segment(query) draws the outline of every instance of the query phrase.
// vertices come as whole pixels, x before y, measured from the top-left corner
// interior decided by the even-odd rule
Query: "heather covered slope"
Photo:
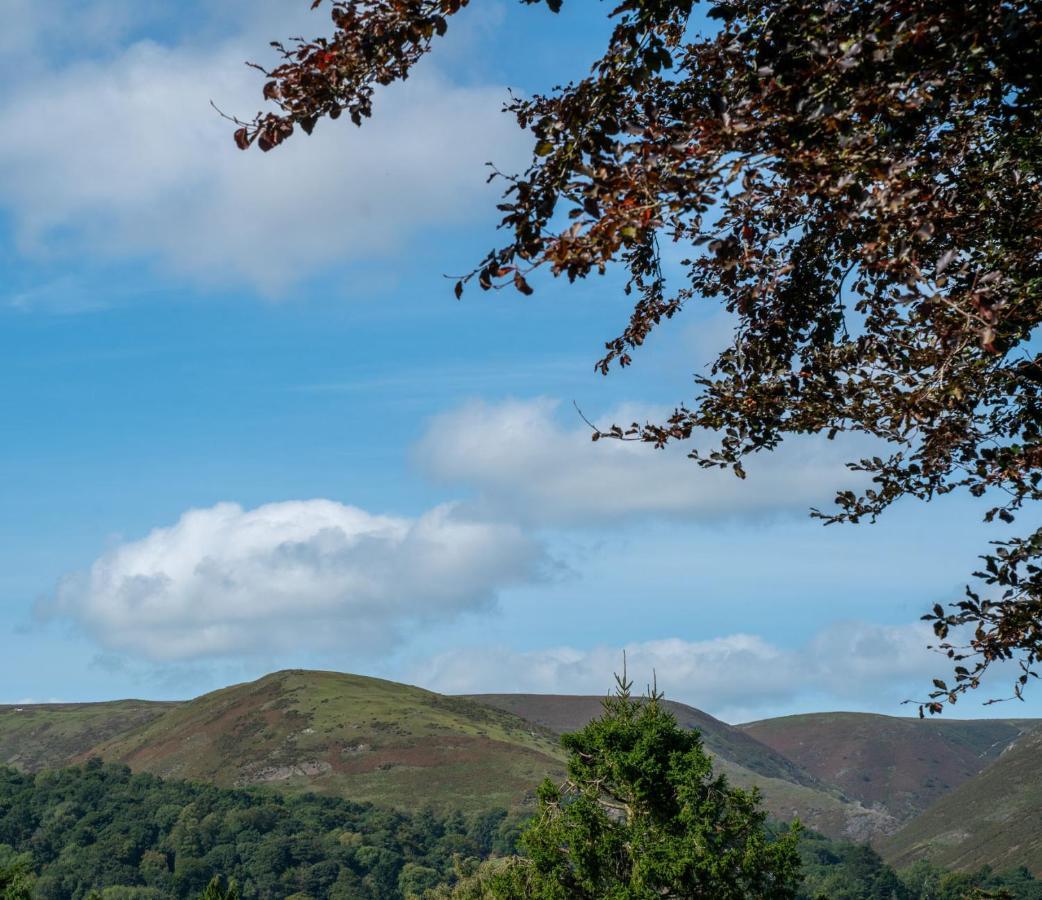
[[[481,811],[496,807],[524,810],[541,779],[563,775],[563,758],[556,735],[578,729],[601,712],[601,697],[516,694],[450,697],[389,681],[328,672],[286,671],[180,703],[123,702],[0,707],[0,761],[31,772],[97,756],[169,778],[197,780],[228,787],[263,786],[291,794],[311,792],[415,810],[429,804],[436,808]],[[772,815],[781,820],[796,818],[828,836],[877,841],[911,823],[888,847],[902,861],[942,848],[941,863],[965,865],[1034,858],[1026,835],[1007,848],[1004,837],[1018,833],[1003,817],[1006,808],[1035,828],[1042,805],[1042,770],[1020,752],[1019,738],[1040,723],[1034,720],[934,721],[843,713],[792,716],[733,727],[685,704],[665,701],[682,726],[699,729],[718,766],[739,787],[758,786]],[[962,836],[944,831],[944,819],[930,818],[936,808],[958,817],[970,810],[980,821]],[[966,851],[964,838],[999,850]],[[949,794],[966,809],[948,806]]]
[[[665,705],[683,728],[700,730],[705,747],[718,757],[737,763],[762,776],[781,779],[811,787],[820,787],[819,781],[790,760],[754,738],[700,710],[678,702],[666,700]],[[593,696],[540,695],[532,694],[471,695],[467,698],[514,714],[558,733],[578,730],[602,712],[602,697]]]
[[[544,776],[562,774],[561,754],[554,736],[518,717],[471,702],[383,680],[329,672],[286,671],[199,697],[126,734],[100,744],[90,752],[163,777],[205,781],[228,787],[267,785],[292,793],[309,791],[406,808],[435,807],[469,810],[523,806]]]
[[[894,830],[898,825],[886,812],[868,808],[846,797],[839,789],[822,781],[764,743],[698,709],[673,701],[665,702],[683,727],[699,729],[706,747],[713,755],[719,768],[739,787],[760,787],[767,809],[776,817],[786,821],[797,817],[805,824],[832,837],[868,839]],[[601,697],[525,694],[471,695],[467,698],[514,714],[559,733],[576,730],[601,713]]]
[[[980,774],[961,785],[880,845],[883,854],[893,865],[904,866],[922,857],[950,868],[971,869],[987,864],[998,870],[1024,865],[1038,875],[1042,874],[1042,727],[1021,738]]]
[[[739,726],[744,733],[773,748],[822,781],[837,787],[847,796],[873,808],[884,809],[900,823],[907,822],[990,765],[1012,743],[1039,724],[1036,720],[1001,719],[987,720],[960,720],[904,718],[858,713],[816,713],[770,719]]]
[[[71,703],[0,706],[0,764],[29,772],[62,766],[96,745],[151,721],[169,711],[175,704],[134,700],[102,703]]]

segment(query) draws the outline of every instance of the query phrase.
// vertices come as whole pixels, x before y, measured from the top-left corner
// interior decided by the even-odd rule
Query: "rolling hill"
[[[0,706],[0,764],[29,772],[61,766],[98,744],[149,722],[170,710],[177,704],[133,700],[102,703],[73,703]]]
[[[884,810],[867,808],[754,737],[695,708],[673,701],[665,702],[682,727],[697,729],[701,732],[704,744],[714,757],[717,765],[735,785],[745,788],[757,786],[763,794],[765,805],[775,817],[787,821],[797,817],[805,824],[830,836],[864,840],[896,830],[897,822]],[[558,733],[576,730],[601,713],[601,698],[593,696],[514,694],[469,695],[465,698],[514,714]]]
[[[530,801],[534,787],[546,776],[562,774],[562,755],[554,735],[512,715],[476,703],[378,679],[327,672],[285,671],[211,693],[177,706],[137,728],[100,743],[86,753],[164,777],[204,781],[230,787],[265,785],[289,792],[315,792],[409,808],[425,806],[471,810],[499,806],[517,809]]]
[[[973,869],[985,864],[1000,870],[1023,865],[1036,873],[1042,873],[1042,729],[1037,729],[1020,739],[980,774],[961,785],[880,845],[883,855],[892,863],[902,867],[922,857],[951,868]]]
[[[870,808],[884,810],[901,824],[909,821],[955,788],[976,776],[1018,739],[1039,724],[1037,720],[1000,719],[992,720],[959,720],[904,718],[868,714],[839,712],[788,716],[740,725],[741,731],[774,749],[823,782],[837,787],[847,796]]]
[[[117,703],[30,707],[0,717],[0,748],[6,748],[6,758],[26,769],[59,766],[95,755],[161,776],[211,782],[224,786],[261,785],[292,793],[310,791],[414,809],[426,805],[475,809],[503,806],[518,809],[530,801],[533,788],[545,777],[563,775],[563,757],[556,740],[559,732],[577,729],[601,712],[600,698],[517,695],[449,697],[392,682],[336,673],[289,671],[220,690],[180,704]],[[698,728],[719,766],[738,786],[759,786],[773,815],[786,820],[796,816],[832,836],[865,837],[892,830],[894,823],[877,811],[866,809],[756,739],[696,709],[670,701],[669,706],[684,727]]]
[[[343,673],[284,671],[180,703],[119,702],[0,707],[0,762],[31,772],[99,756],[153,774],[232,787],[259,786],[290,793],[312,792],[415,810],[424,806],[475,811],[499,806],[521,811],[531,805],[534,787],[546,776],[561,777],[565,764],[556,736],[581,727],[601,712],[601,697],[510,694],[451,697],[392,682]],[[689,705],[665,701],[682,726],[699,730],[718,767],[738,786],[759,788],[772,815],[785,821],[795,817],[829,836],[874,841],[900,864],[926,855],[950,866],[1025,864],[1042,871],[1042,763],[1036,763],[1042,743],[1037,720],[927,721],[850,713],[828,713],[785,717],[733,727]]]

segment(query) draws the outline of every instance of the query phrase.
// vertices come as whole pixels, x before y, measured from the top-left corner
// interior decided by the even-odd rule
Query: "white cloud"
[[[9,212],[24,251],[40,254],[90,252],[107,258],[152,257],[171,270],[205,282],[242,282],[272,293],[322,267],[400,249],[411,233],[461,222],[487,210],[497,188],[485,186],[485,162],[493,158],[508,169],[521,162],[526,142],[511,119],[500,112],[506,89],[495,86],[460,87],[426,64],[405,84],[382,91],[375,117],[360,132],[346,121],[323,123],[312,137],[295,139],[272,154],[238,152],[231,140],[231,127],[208,106],[211,98],[231,112],[250,113],[258,107],[261,75],[243,64],[264,49],[264,41],[254,35],[174,45],[143,39],[94,59],[80,59],[17,83],[0,101],[6,136],[0,147],[0,206]],[[26,12],[12,17],[26,32],[40,30],[32,15]],[[267,37],[283,35],[284,23],[272,19]],[[324,16],[312,20],[316,32],[326,27]]]
[[[415,665],[411,677],[420,684],[448,693],[507,692],[606,694],[613,685],[613,674],[621,670],[624,651],[629,673],[639,690],[655,676],[668,697],[685,702],[732,722],[743,721],[805,704],[816,709],[850,705],[908,715],[900,701],[926,693],[932,677],[945,673],[948,661],[929,649],[933,632],[925,625],[890,626],[857,622],[828,624],[801,647],[785,649],[756,634],[735,634],[703,641],[690,641],[674,638],[584,649],[567,646],[533,651],[517,651],[502,647],[474,647],[442,654]]]
[[[141,540],[120,544],[95,561],[88,571],[67,576],[38,610],[43,617],[69,619],[89,632],[105,648],[160,660],[338,649],[371,657],[395,645],[403,628],[431,621],[442,621],[493,605],[500,587],[537,577],[543,553],[533,541],[513,526],[468,520],[450,506],[438,507],[415,519],[381,516],[326,500],[273,503],[249,511],[231,503],[186,512],[174,526],[157,529]]]
[[[88,3],[57,0],[42,3],[37,0],[4,0],[0,15],[0,71],[9,79],[7,83],[38,74],[46,63],[62,57],[79,56],[86,52],[103,50],[116,45],[134,23],[147,16],[146,4],[130,3],[125,0],[92,0]]]
[[[844,463],[863,454],[849,441],[829,441],[824,438],[792,438],[776,450],[747,460],[748,478],[744,481],[725,470],[704,470],[685,456],[689,448],[674,444],[661,451],[640,442],[590,440],[590,430],[575,414],[563,413],[557,400],[512,400],[497,404],[475,402],[435,418],[415,450],[418,463],[437,480],[474,488],[483,504],[539,523],[562,524],[608,523],[624,518],[663,515],[709,520],[793,512],[805,514],[810,506],[830,506],[837,489],[858,483]],[[669,414],[661,410],[629,407],[605,416],[598,426],[660,420]]]

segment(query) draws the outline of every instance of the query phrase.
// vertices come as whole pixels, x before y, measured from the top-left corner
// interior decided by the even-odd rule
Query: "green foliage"
[[[912,900],[981,900],[988,897],[997,900],[1042,900],[1042,884],[1026,868],[1022,867],[999,874],[986,865],[975,872],[951,872],[923,860],[900,872],[902,882],[906,885]]]
[[[523,856],[484,865],[457,885],[453,898],[490,897],[506,900],[535,897],[544,900],[655,900],[662,897],[712,897],[716,900],[783,900],[795,897],[798,879],[797,826],[771,838],[756,793],[731,788],[723,776],[715,775],[697,732],[681,729],[653,691],[644,699],[632,698],[626,680],[620,680],[618,693],[605,701],[603,715],[561,741],[569,754],[568,779],[561,787],[548,780],[539,789],[539,812],[520,838]]]
[[[919,894],[910,893],[896,874],[871,847],[863,844],[832,841],[819,835],[808,834],[801,844],[800,851],[804,881],[800,897],[809,900],[911,900],[919,898]]]
[[[200,900],[240,900],[241,896],[237,886],[234,880],[230,882],[226,885],[223,878],[219,875],[215,875],[201,895]]]
[[[274,794],[223,789],[196,783],[166,781],[94,760],[82,767],[30,775],[0,768],[0,900],[85,900],[156,900],[160,898],[271,898],[277,900],[293,896],[345,900],[390,900],[413,895],[451,876],[456,855],[484,858],[495,849],[511,853],[514,822],[502,809],[475,817],[437,814],[429,810],[416,816],[315,795],[287,798]]]
[[[0,900],[30,900],[35,882],[31,867],[31,856],[27,854],[16,854],[11,848],[0,843]]]
[[[999,874],[987,866],[973,873],[949,871],[924,861],[898,872],[886,864],[876,851],[866,845],[831,840],[819,834],[805,833],[800,845],[803,877],[799,900],[986,900],[1042,900],[1042,882],[1035,879],[1027,869],[1021,868]]]
[[[737,791],[712,774],[696,734],[677,729],[662,705],[612,698],[604,715],[567,741],[573,764],[565,787],[543,786],[539,813],[523,831],[526,856],[515,856],[519,823],[501,809],[471,818],[425,810],[415,816],[313,795],[293,798],[159,779],[95,761],[82,767],[31,776],[0,768],[0,900],[146,900],[240,898],[363,900],[509,900],[548,898],[658,898],[676,884],[690,896],[830,900],[1042,900],[1042,884],[1023,868],[999,874],[986,867],[972,873],[954,873],[922,861],[897,874],[872,849],[802,831],[796,860],[790,830],[764,823],[753,794]],[[792,882],[801,864],[804,882],[798,893]],[[596,859],[604,851],[619,853],[614,859]],[[772,870],[776,884],[762,882]],[[689,878],[702,880],[692,891]]]

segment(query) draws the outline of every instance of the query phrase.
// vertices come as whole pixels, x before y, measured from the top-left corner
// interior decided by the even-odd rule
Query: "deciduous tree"
[[[504,177],[503,223],[506,239],[455,289],[513,287],[527,295],[536,268],[573,280],[622,266],[635,302],[631,318],[597,364],[602,373],[627,364],[652,331],[694,303],[721,305],[735,317],[732,340],[695,384],[695,394],[664,421],[622,424],[605,434],[653,443],[692,442],[691,457],[701,466],[730,468],[741,477],[747,455],[776,448],[788,435],[862,432],[890,447],[850,466],[872,477],[868,490],[840,490],[833,510],[815,513],[829,522],[872,520],[905,495],[927,500],[959,489],[994,500],[985,518],[1008,522],[1042,495],[1042,359],[1031,339],[1042,318],[1042,143],[1039,126],[1042,79],[1042,3],[1037,0],[715,0],[704,5],[716,26],[701,34],[693,26],[694,0],[620,0],[609,44],[586,78],[507,107],[533,138],[533,160],[526,172]],[[283,60],[268,72],[263,96],[275,106],[235,132],[239,146],[267,149],[344,112],[358,125],[371,113],[375,87],[405,78],[468,0],[333,0],[329,36],[276,46]],[[943,648],[958,665],[951,685],[939,680],[925,708],[934,713],[977,684],[994,661],[1020,657],[1018,695],[1042,656],[1042,529],[1002,541],[985,555],[978,588],[948,609],[936,606],[929,615]],[[661,247],[678,246],[681,265],[663,266]],[[554,12],[562,0],[542,0]]]

